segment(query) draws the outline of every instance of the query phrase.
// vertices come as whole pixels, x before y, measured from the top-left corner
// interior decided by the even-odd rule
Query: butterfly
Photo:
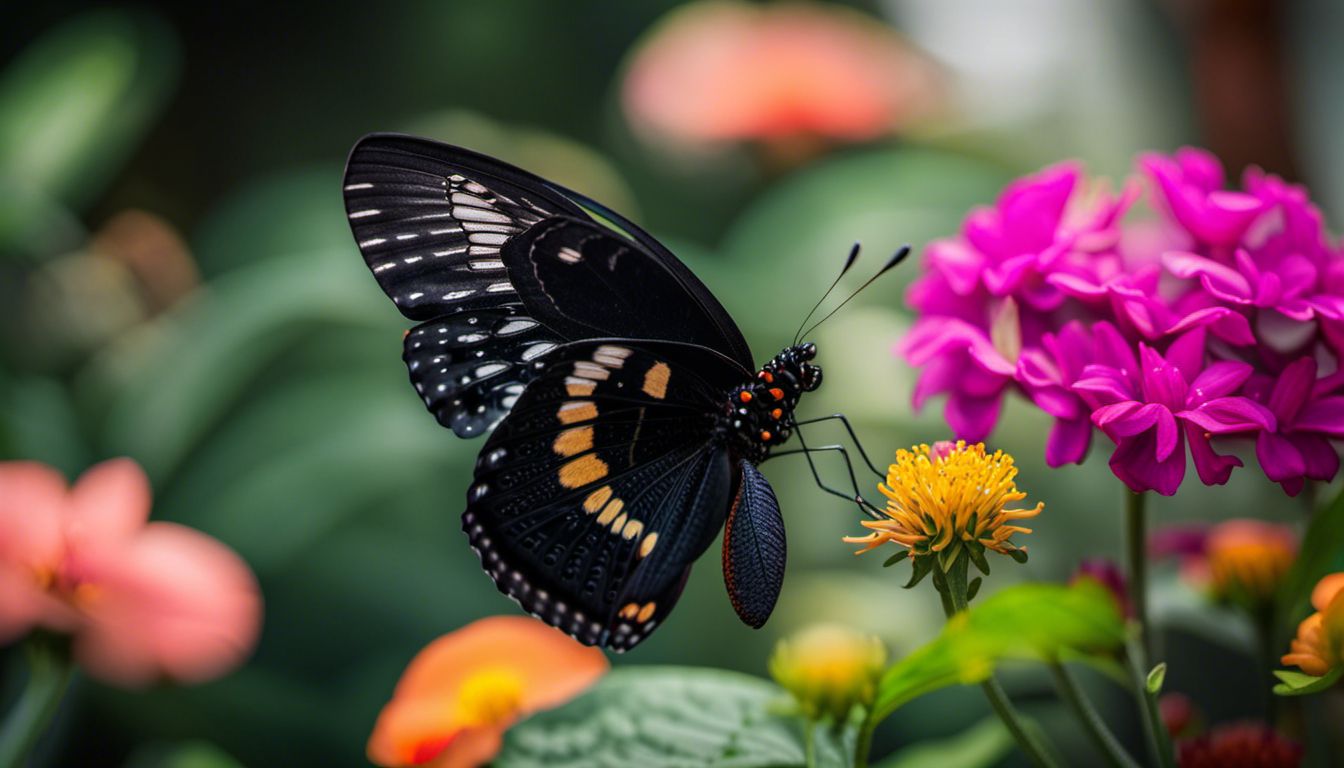
[[[741,621],[757,629],[767,621],[779,596],[786,563],[786,540],[778,500],[757,466],[790,437],[799,400],[823,382],[814,344],[797,341],[758,367],[738,326],[711,292],[668,249],[623,217],[584,196],[488,156],[425,139],[375,133],[360,140],[350,154],[344,179],[345,208],[357,245],[378,284],[406,318],[419,322],[404,337],[403,357],[415,390],[439,422],[464,439],[489,434],[477,460],[462,519],[464,531],[496,587],[528,611],[585,643],[623,651],[632,648],[661,624],[676,604],[694,564],[723,529],[722,558],[727,593]]]

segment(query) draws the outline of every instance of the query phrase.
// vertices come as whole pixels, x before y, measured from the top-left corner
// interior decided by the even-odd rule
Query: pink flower
[[[699,2],[676,11],[658,25],[633,58],[624,82],[622,97],[625,110],[635,128],[649,137],[689,146],[758,139],[774,140],[809,136],[854,141],[873,139],[930,111],[938,95],[940,76],[931,61],[908,45],[889,28],[866,16],[825,5],[794,3],[778,6],[761,6],[740,2]]]
[[[1247,398],[1232,395],[1254,372],[1250,365],[1237,362],[1217,362],[1204,367],[1205,332],[1198,330],[1184,334],[1171,344],[1165,356],[1140,342],[1138,360],[1127,349],[1123,365],[1089,365],[1074,387],[1094,409],[1091,420],[1118,444],[1110,462],[1113,472],[1135,492],[1155,490],[1164,495],[1173,495],[1184,478],[1186,463],[1184,443],[1187,437],[1198,474],[1205,484],[1225,484],[1233,467],[1242,465],[1238,458],[1216,454],[1209,443],[1212,435],[1252,432],[1276,427],[1272,412]]]
[[[1344,438],[1344,396],[1326,394],[1330,386],[1329,380],[1317,380],[1317,362],[1312,357],[1302,357],[1288,365],[1277,378],[1257,377],[1247,387],[1248,393],[1267,406],[1275,418],[1275,427],[1257,434],[1256,451],[1257,457],[1268,478],[1281,484],[1290,497],[1299,494],[1307,478],[1323,481],[1332,480],[1338,471],[1341,462],[1329,439]]]
[[[197,683],[220,676],[243,661],[257,640],[261,615],[260,597],[252,573],[235,553],[207,535],[169,522],[147,523],[151,503],[149,483],[141,469],[129,459],[115,459],[89,469],[71,489],[54,469],[32,462],[0,463],[0,641],[12,640],[37,627],[72,635],[74,657],[93,677],[124,686],[142,686],[163,678]]]
[[[981,441],[992,431],[999,414],[1003,395],[1013,381],[1015,362],[1008,357],[1016,353],[1003,342],[997,347],[987,333],[962,320],[944,317],[930,317],[921,321],[901,343],[898,348],[913,365],[925,367],[913,394],[914,406],[919,409],[933,394],[948,393],[944,416],[957,439]]]
[[[1238,243],[1254,221],[1264,210],[1265,204],[1254,196],[1240,192],[1224,190],[1224,174],[1220,161],[1204,150],[1186,147],[1178,150],[1174,157],[1155,154],[1144,155],[1139,162],[1141,169],[1153,180],[1160,198],[1170,215],[1191,237],[1195,246],[1231,247]]]
[[[1100,363],[1115,365],[1123,361],[1128,344],[1109,323],[1097,323],[1091,337],[1080,322],[1067,323],[1057,334],[1045,333],[1040,347],[1025,350],[1019,360],[1018,377],[1031,400],[1040,408],[1056,419],[1045,448],[1048,466],[1057,467],[1069,463],[1081,463],[1089,450],[1093,429],[1090,406],[1074,391],[1073,386],[1088,365]]]

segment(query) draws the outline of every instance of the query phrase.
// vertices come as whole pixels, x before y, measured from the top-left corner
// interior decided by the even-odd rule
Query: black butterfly
[[[662,245],[623,217],[586,198],[500,161],[473,152],[414,137],[378,134],[365,137],[352,150],[343,184],[347,213],[359,248],[380,286],[408,319],[423,321],[405,336],[403,356],[413,385],[437,420],[463,438],[494,431],[479,454],[462,526],[496,586],[527,610],[586,643],[627,650],[649,635],[675,605],[694,563],[726,523],[722,566],[731,602],[744,623],[759,628],[771,614],[783,580],[786,546],[777,498],[756,466],[791,435],[799,397],[822,383],[814,344],[793,344],[756,371],[749,347],[733,320],[706,287]],[[587,209],[620,228],[597,223]]]

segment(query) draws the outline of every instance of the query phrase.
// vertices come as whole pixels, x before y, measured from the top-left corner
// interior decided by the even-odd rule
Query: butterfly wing
[[[360,252],[382,288],[408,319],[427,321],[406,336],[404,355],[413,384],[435,418],[463,438],[486,433],[501,419],[536,369],[526,364],[563,341],[600,337],[633,337],[701,343],[750,368],[751,353],[735,324],[706,288],[672,254],[636,226],[591,200],[509,165],[468,150],[407,136],[376,134],[365,137],[353,148],[347,167],[344,190],[347,212]],[[621,255],[599,271],[595,259],[580,269],[568,269],[567,257],[598,252]],[[649,314],[600,312],[601,307],[625,305],[633,296],[646,301]],[[598,210],[630,236],[598,225],[584,209]],[[583,239],[577,251],[564,250],[575,238]]]
[[[616,336],[685,342],[713,349],[746,369],[755,365],[749,348],[736,324],[704,285],[668,252],[664,258],[648,246],[590,220],[559,216],[540,222],[507,243],[502,253],[511,281],[532,315],[563,336],[573,339]]]
[[[529,385],[481,451],[463,520],[469,539],[498,588],[534,614],[585,642],[623,650],[634,646],[658,624],[676,602],[692,563],[714,539],[727,511],[735,477],[727,449],[715,435],[716,415],[725,392],[745,374],[735,363],[707,349],[690,345],[625,339],[574,342],[549,354],[543,373]]]

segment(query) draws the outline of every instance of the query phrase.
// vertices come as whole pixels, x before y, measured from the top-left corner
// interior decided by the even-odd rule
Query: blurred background
[[[1325,0],[1113,0],[1082,4],[1066,0],[893,0],[805,6],[837,26],[802,25],[818,38],[800,47],[846,85],[821,121],[795,100],[761,117],[750,102],[772,75],[813,61],[766,45],[735,57],[739,37],[753,35],[738,4],[519,0],[426,3],[142,4],[132,7],[56,1],[7,5],[0,31],[0,458],[38,458],[74,475],[105,456],[134,456],[153,478],[156,517],[201,528],[236,549],[258,574],[267,605],[262,640],[251,663],[215,684],[129,693],[79,679],[38,759],[41,764],[158,766],[191,759],[259,765],[364,766],[364,740],[407,660],[428,641],[479,616],[516,610],[492,588],[460,534],[459,515],[478,443],[457,440],[422,409],[399,359],[404,321],[366,273],[344,218],[340,182],[345,153],[362,133],[406,130],[493,154],[594,196],[645,226],[690,265],[730,309],[762,360],[782,346],[856,239],[867,249],[853,282],[900,245],[951,235],[970,206],[990,202],[1007,179],[1065,158],[1081,158],[1091,172],[1123,179],[1138,151],[1201,144],[1221,155],[1235,177],[1250,162],[1307,184],[1333,224],[1344,220],[1342,5]],[[705,557],[671,621],[616,665],[678,663],[763,672],[777,637],[813,621],[839,620],[880,634],[897,655],[935,634],[942,618],[932,590],[900,591],[906,569],[882,570],[879,559],[855,559],[839,537],[859,531],[855,510],[817,490],[793,457],[764,466],[782,501],[790,539],[790,566],[776,616],[759,632],[738,623],[724,594],[716,549]],[[893,273],[816,333],[827,385],[804,402],[804,416],[846,410],[879,462],[895,448],[946,436],[938,407],[916,415],[908,408],[913,375],[890,351],[910,321],[901,297],[914,269]],[[1082,467],[1044,467],[1045,415],[1014,401],[992,441],[1018,457],[1021,486],[1048,505],[1031,538],[1028,566],[997,569],[990,590],[1012,579],[1065,579],[1082,556],[1119,555],[1120,490],[1099,454]],[[1171,670],[1166,688],[1189,694],[1213,722],[1256,715],[1263,699],[1250,656],[1252,632],[1239,615],[1209,607],[1171,573],[1159,573],[1156,602]],[[1252,515],[1299,520],[1303,510],[1256,473],[1237,473],[1229,489],[1193,487],[1153,504],[1156,523]],[[988,713],[976,690],[948,690],[904,709],[879,732],[875,754],[960,731]],[[1024,668],[1006,676],[1013,694],[1067,746],[1083,739],[1056,708],[1048,679]],[[1099,676],[1088,682],[1120,732],[1138,738],[1126,694]],[[7,696],[20,678],[18,653],[0,656]]]

